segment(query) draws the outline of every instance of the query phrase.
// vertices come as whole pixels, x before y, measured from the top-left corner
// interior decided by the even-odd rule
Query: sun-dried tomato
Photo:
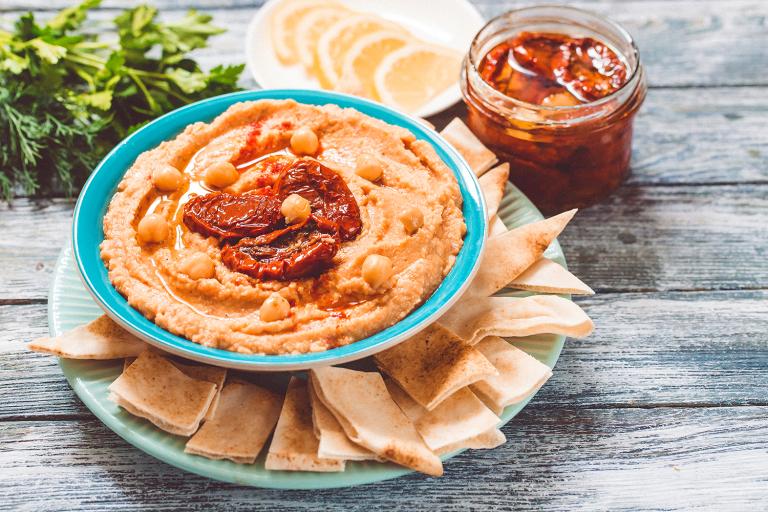
[[[229,268],[261,280],[292,280],[319,274],[330,266],[339,246],[339,242],[332,236],[315,231],[286,229],[276,238],[266,235],[254,238],[245,238],[233,245],[226,244],[222,250],[222,259]]]
[[[337,235],[343,241],[352,240],[358,236],[362,228],[359,208],[354,197],[345,182],[337,173],[311,158],[300,158],[280,176],[275,186],[276,193],[279,197],[284,198],[292,194],[297,194],[310,201],[312,216],[321,231],[329,232]]]
[[[272,187],[261,188],[242,194],[214,193],[193,198],[184,206],[183,221],[190,229],[204,235],[217,237],[223,242],[222,259],[229,268],[259,279],[291,280],[318,274],[329,267],[342,242],[352,240],[358,236],[362,228],[359,208],[354,197],[344,181],[338,174],[311,158],[302,158],[283,168]],[[310,218],[301,223],[286,226],[280,210],[283,200],[291,194],[298,194],[310,201],[312,212]]]
[[[274,230],[280,226],[283,220],[280,210],[281,206],[281,200],[273,195],[266,195],[254,193],[234,194],[218,192],[194,197],[184,206],[183,220],[189,229],[207,236],[214,236],[221,239],[234,239],[257,236]]]

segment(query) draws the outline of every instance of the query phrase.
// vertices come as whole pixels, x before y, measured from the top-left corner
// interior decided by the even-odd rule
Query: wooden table
[[[25,342],[47,333],[46,300],[54,260],[69,234],[73,201],[61,198],[20,199],[0,210],[0,508],[43,510],[124,508],[243,509],[511,509],[560,510],[585,509],[660,509],[765,510],[768,497],[768,81],[768,3],[755,0],[715,1],[584,1],[578,4],[623,22],[637,38],[652,86],[636,125],[633,177],[615,194],[598,206],[582,211],[560,239],[572,270],[598,291],[597,296],[577,301],[594,319],[598,329],[588,340],[569,340],[551,380],[521,414],[503,429],[510,441],[496,450],[468,452],[450,461],[441,480],[415,475],[365,487],[313,492],[269,491],[223,484],[177,470],[126,444],[89,413],[69,388],[55,360],[26,351]],[[256,8],[246,0],[191,0],[193,6],[210,11],[229,32],[213,40],[213,47],[198,54],[205,63],[241,61],[245,26]],[[62,0],[4,0],[0,7],[10,17],[25,9],[48,10],[69,3]],[[486,18],[523,3],[478,0],[478,6]],[[180,15],[186,0],[154,0],[171,17]],[[106,1],[97,19],[113,18],[115,2]],[[464,111],[458,107],[435,120],[439,125]]]

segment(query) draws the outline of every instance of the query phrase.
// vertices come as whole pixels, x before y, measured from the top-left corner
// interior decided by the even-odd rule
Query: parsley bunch
[[[238,89],[237,81],[245,66],[217,66],[206,73],[187,55],[191,51],[206,46],[208,38],[224,31],[210,23],[211,16],[190,11],[178,22],[159,22],[156,8],[144,5],[121,12],[114,20],[117,37],[107,41],[83,28],[88,10],[98,6],[101,0],[85,0],[80,5],[62,10],[45,24],[38,24],[31,13],[23,15],[16,21],[12,31],[0,31],[0,192],[9,201],[18,186],[28,194],[60,188],[69,195],[75,192],[100,159],[119,141],[147,121],[185,104]]]

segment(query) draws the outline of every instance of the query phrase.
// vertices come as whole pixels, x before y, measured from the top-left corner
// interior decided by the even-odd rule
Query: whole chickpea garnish
[[[385,256],[376,254],[372,254],[367,256],[362,265],[362,277],[372,288],[377,288],[387,282],[391,277],[393,273],[393,267],[391,259]]]
[[[290,313],[290,304],[287,299],[286,299],[278,293],[274,291],[262,304],[259,313],[261,320],[265,322],[271,322],[285,319]]]
[[[152,213],[147,215],[140,220],[137,229],[138,236],[140,241],[145,244],[154,243],[159,243],[165,241],[168,235],[169,228],[166,219],[160,215]]]
[[[290,142],[291,149],[297,154],[302,155],[314,155],[317,153],[319,146],[319,141],[317,135],[310,128],[302,127],[294,131],[291,137]]]
[[[227,161],[220,161],[213,164],[207,168],[204,174],[204,180],[207,185],[216,188],[225,188],[235,183],[239,178],[239,173],[233,164]]]

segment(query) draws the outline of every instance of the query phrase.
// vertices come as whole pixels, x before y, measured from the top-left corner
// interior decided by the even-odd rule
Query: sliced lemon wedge
[[[350,11],[341,6],[334,5],[324,7],[312,10],[304,16],[297,22],[295,32],[295,41],[296,49],[299,61],[304,67],[307,72],[311,74],[314,68],[314,62],[317,45],[320,38],[327,30],[332,25],[343,18],[350,16]]]
[[[384,103],[408,112],[415,112],[450,87],[457,83],[461,69],[462,56],[459,52],[436,46],[421,44],[409,44],[389,53],[380,62],[375,71],[374,84],[377,97]]]
[[[280,62],[286,65],[298,64],[299,59],[296,47],[296,29],[299,22],[308,14],[317,9],[328,6],[329,2],[321,0],[289,0],[279,4],[270,17],[270,25],[271,39],[274,50]]]
[[[375,84],[375,75],[380,63],[390,54],[412,42],[413,38],[401,32],[391,31],[378,31],[358,39],[348,51],[343,62],[341,76],[336,88],[347,92],[379,100]]]
[[[396,32],[405,33],[404,29],[392,22],[387,21],[375,15],[362,14],[339,20],[328,28],[319,39],[315,55],[314,72],[324,88],[334,88],[340,81],[346,56],[358,40],[367,35],[376,32],[385,30]]]

